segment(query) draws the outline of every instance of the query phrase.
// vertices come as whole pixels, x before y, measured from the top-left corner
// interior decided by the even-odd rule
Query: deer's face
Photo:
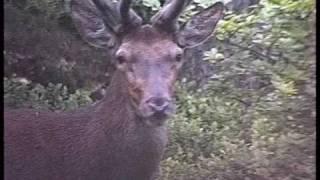
[[[130,8],[131,0],[121,0],[117,3],[107,0],[72,0],[71,5],[72,17],[76,26],[84,40],[96,47],[108,49],[114,53],[118,70],[122,71],[127,83],[127,88],[130,99],[138,114],[153,125],[161,125],[164,119],[173,112],[173,102],[172,98],[174,89],[174,83],[176,79],[178,71],[182,64],[183,58],[183,52],[185,48],[190,48],[202,43],[211,35],[217,23],[222,18],[224,5],[219,1],[210,7],[195,15],[181,28],[178,27],[177,19],[182,11],[191,1],[189,0],[167,0],[161,10],[152,17],[149,25],[142,25],[142,19]]]
[[[161,120],[165,118],[174,112],[173,96],[174,88],[174,84],[176,80],[177,74],[183,62],[183,49],[178,46],[169,35],[160,32],[156,29],[148,25],[145,25],[138,29],[124,38],[119,48],[115,54],[117,68],[124,73],[128,83],[128,91],[133,104],[139,115],[145,118],[151,118]]]

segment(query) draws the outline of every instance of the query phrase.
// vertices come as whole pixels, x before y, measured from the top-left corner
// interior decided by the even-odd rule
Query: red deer
[[[18,109],[5,109],[4,117],[5,139],[5,180],[12,180],[83,180],[149,180],[157,178],[159,171],[159,166],[167,141],[166,119],[174,112],[174,104],[173,100],[174,86],[178,71],[184,60],[184,50],[199,44],[206,40],[212,33],[217,23],[222,16],[224,5],[219,2],[205,9],[194,16],[179,29],[177,20],[179,15],[191,1],[187,0],[168,0],[160,11],[152,17],[150,23],[143,23],[142,19],[130,8],[131,0],[122,0],[117,3],[110,0],[73,0],[71,4],[71,14],[74,22],[82,38],[90,44],[100,48],[104,48],[113,55],[117,69],[103,99],[99,102],[86,108],[60,113],[32,110]]]

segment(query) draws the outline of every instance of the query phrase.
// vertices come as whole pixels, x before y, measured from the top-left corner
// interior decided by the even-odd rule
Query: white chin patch
[[[162,120],[148,118],[146,119],[145,120],[146,125],[152,127],[156,127],[164,125],[166,123],[166,119],[160,119]]]
[[[144,120],[145,124],[151,127],[155,127],[164,125],[169,117],[173,114],[174,114],[175,110],[175,106],[173,105],[169,108],[168,108],[166,112],[159,112],[161,113],[154,112],[150,109],[146,107],[140,106],[139,111],[140,111],[140,115]]]

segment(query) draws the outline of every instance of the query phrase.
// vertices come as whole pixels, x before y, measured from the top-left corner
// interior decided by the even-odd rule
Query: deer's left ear
[[[215,28],[218,22],[223,16],[224,5],[220,2],[218,2],[213,5],[209,7],[197,14],[192,17],[181,29],[178,33],[178,43],[183,47],[189,48],[192,47],[199,45],[205,41],[211,35]]]

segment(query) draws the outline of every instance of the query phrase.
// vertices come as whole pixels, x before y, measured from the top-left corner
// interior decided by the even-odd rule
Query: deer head
[[[76,0],[72,2],[72,17],[78,30],[85,41],[96,47],[103,48],[114,55],[115,63],[118,70],[122,75],[126,81],[125,87],[134,108],[140,118],[146,119],[149,124],[162,124],[163,120],[173,112],[174,106],[172,99],[176,79],[178,71],[181,67],[184,60],[184,52],[186,48],[193,47],[205,41],[212,33],[217,23],[222,18],[224,5],[219,1],[210,7],[195,15],[186,23],[181,27],[178,26],[177,20],[179,15],[190,2],[190,0],[168,0],[162,9],[152,17],[150,23],[143,23],[142,19],[130,8],[131,0],[122,0],[118,3],[115,3],[110,0]]]

